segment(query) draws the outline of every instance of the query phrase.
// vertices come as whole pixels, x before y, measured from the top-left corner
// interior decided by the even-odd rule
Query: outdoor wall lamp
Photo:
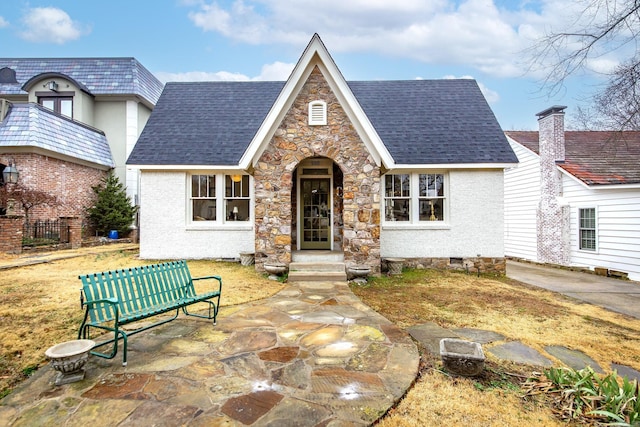
[[[58,88],[58,84],[54,81],[50,81],[47,83],[48,89],[52,91],[57,92]]]
[[[5,183],[10,183],[14,184],[18,182],[19,173],[16,167],[15,166],[15,162],[11,161],[9,161],[9,165],[4,168],[3,173],[3,179]]]

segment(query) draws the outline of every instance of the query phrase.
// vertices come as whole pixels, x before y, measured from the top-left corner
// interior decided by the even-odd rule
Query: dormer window
[[[321,100],[317,100],[309,103],[309,125],[327,125],[327,107],[326,102]]]
[[[38,99],[39,104],[57,113],[65,116],[71,118],[73,117],[73,97],[57,96],[58,97],[40,96]]]

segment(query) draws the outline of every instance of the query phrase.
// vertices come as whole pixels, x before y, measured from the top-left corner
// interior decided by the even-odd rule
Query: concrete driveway
[[[518,281],[557,292],[575,299],[603,307],[612,311],[631,316],[640,319],[640,283],[610,278],[587,273],[571,271],[563,269],[507,260],[507,276]]]

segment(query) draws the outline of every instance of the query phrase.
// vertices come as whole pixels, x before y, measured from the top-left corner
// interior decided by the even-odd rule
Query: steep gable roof
[[[317,34],[312,39],[286,82],[218,82],[179,84],[167,84],[127,163],[138,166],[178,166],[199,165],[212,167],[226,165],[248,169],[266,146],[312,71],[317,66],[374,159],[388,169],[406,167],[455,165],[460,166],[497,167],[518,161],[476,82],[472,80],[430,80],[346,82]]]
[[[393,158],[396,164],[433,164],[516,163],[517,159],[507,142],[503,132],[474,79],[444,79],[440,80],[383,81],[349,82],[349,86]]]
[[[604,131],[565,131],[565,163],[559,163],[558,167],[575,177],[587,185],[609,185],[636,184],[640,183],[640,131],[626,131],[622,132]],[[539,139],[537,131],[506,131],[506,135],[535,153],[539,155]]]
[[[0,149],[7,148],[25,147],[38,149],[102,166],[106,168],[111,168],[115,166],[107,140],[103,132],[71,120],[34,103],[18,103],[11,106],[5,118],[0,124]]]
[[[284,82],[199,82],[195,83],[167,83],[163,92],[127,161],[128,164],[143,165],[205,165],[237,166],[249,143],[257,131],[283,87]]]
[[[22,86],[36,76],[47,73],[53,73],[66,76],[80,84],[82,89],[94,95],[135,95],[141,97],[152,105],[156,103],[162,91],[163,84],[134,58],[0,58],[0,69],[7,67],[15,70],[17,83],[6,83],[0,84],[0,94],[13,95],[26,94]]]

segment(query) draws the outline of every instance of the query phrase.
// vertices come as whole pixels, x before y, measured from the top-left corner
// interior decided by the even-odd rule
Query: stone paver
[[[597,362],[582,352],[561,346],[546,346],[545,349],[546,352],[560,360],[569,367],[576,370],[580,370],[589,367],[595,372],[600,373],[604,372]]]
[[[505,336],[501,334],[492,331],[488,331],[479,329],[469,328],[461,328],[459,329],[453,329],[453,332],[468,340],[482,344],[486,344],[497,341],[501,341],[505,340]]]
[[[132,337],[129,342],[128,367],[122,367],[120,354],[113,361],[91,357],[85,380],[62,386],[52,385],[57,373],[47,365],[0,402],[0,424],[14,426],[29,425],[210,426],[215,425],[238,426],[348,426],[368,425],[384,414],[408,389],[418,375],[419,351],[409,335],[369,308],[353,295],[345,282],[290,285],[274,297],[239,307],[222,308],[215,327],[208,321],[182,317],[172,322]]]
[[[552,366],[552,362],[534,349],[521,343],[516,341],[512,341],[494,346],[488,349],[488,352],[501,359],[509,360],[516,363],[538,366],[548,367]]]

